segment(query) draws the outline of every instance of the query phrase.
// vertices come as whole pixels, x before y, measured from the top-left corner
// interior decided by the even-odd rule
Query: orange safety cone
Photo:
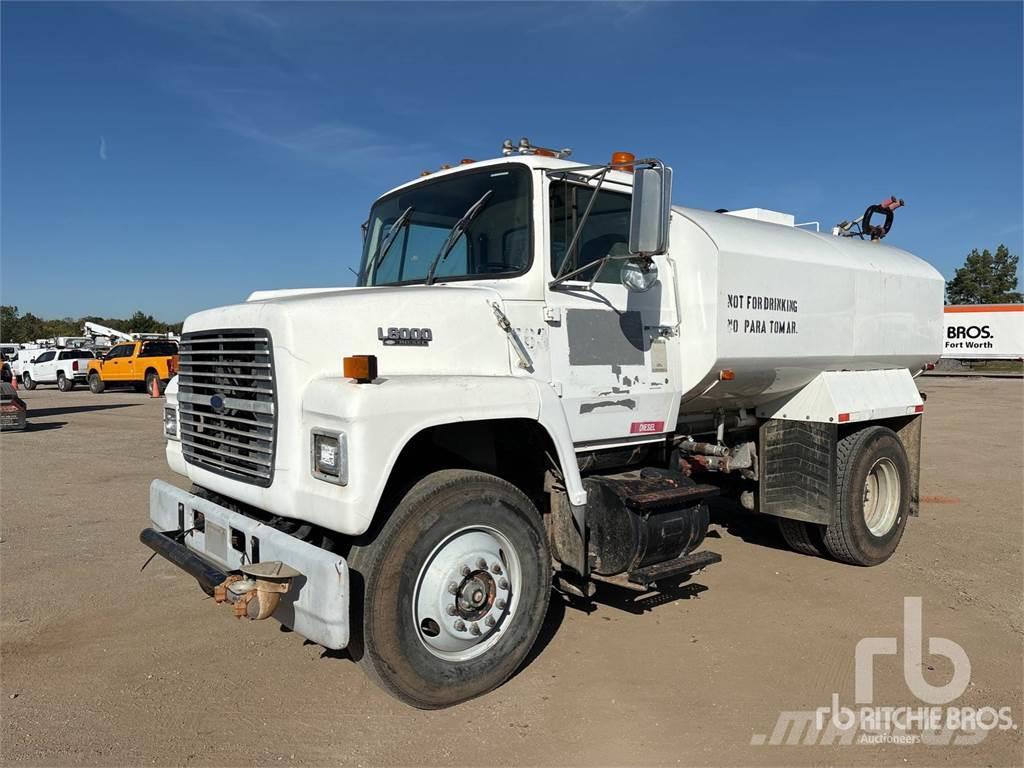
[[[160,398],[159,381],[158,377],[152,377],[152,388],[150,394],[150,398]]]

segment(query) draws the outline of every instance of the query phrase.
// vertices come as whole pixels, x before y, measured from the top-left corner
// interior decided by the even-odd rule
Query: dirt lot
[[[858,569],[784,550],[771,521],[721,514],[707,545],[725,559],[696,578],[705,591],[639,610],[604,592],[590,614],[554,601],[541,642],[527,665],[505,686],[485,698],[442,712],[409,710],[376,689],[344,654],[328,653],[270,622],[242,623],[204,597],[190,578],[159,558],[140,574],[148,553],[136,537],[147,521],[148,484],[153,477],[185,484],[164,466],[159,402],[134,393],[60,393],[51,388],[29,393],[31,432],[0,435],[2,612],[2,762],[13,765],[123,764],[566,765],[1021,765],[1021,730],[994,732],[974,745],[770,745],[780,712],[828,707],[834,691],[846,706],[854,702],[854,648],[864,637],[900,637],[901,654],[875,660],[874,705],[923,707],[907,686],[902,667],[903,597],[922,596],[924,636],[946,637],[962,645],[971,662],[971,684],[955,706],[1011,706],[1014,722],[1022,725],[1022,559],[1024,520],[1021,380],[928,379],[921,518],[911,520],[897,556],[880,568]],[[936,686],[949,680],[953,666],[925,649],[922,674]]]

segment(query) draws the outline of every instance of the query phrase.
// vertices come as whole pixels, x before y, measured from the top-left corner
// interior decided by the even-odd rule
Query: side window
[[[36,358],[35,363],[39,363],[48,362],[54,359],[56,353],[52,351],[48,351],[43,353]]]
[[[603,190],[599,192],[563,274],[599,261],[607,255],[628,255],[630,197],[626,194]],[[551,185],[550,198],[552,275],[557,274],[565,258],[568,245],[594,194],[592,188],[566,182],[558,182]],[[623,261],[611,261],[602,268],[595,281],[602,283],[619,283]],[[597,267],[574,276],[574,280],[589,281],[594,277]]]
[[[158,341],[154,342],[148,342],[143,344],[139,357],[151,357],[170,356],[178,354],[178,348],[176,343],[168,341]]]
[[[110,350],[104,358],[108,360],[118,358],[130,357],[134,349],[134,345],[119,345]]]

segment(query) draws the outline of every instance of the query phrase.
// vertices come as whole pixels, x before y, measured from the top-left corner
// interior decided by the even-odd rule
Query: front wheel
[[[36,389],[36,382],[32,378],[30,374],[26,372],[22,376],[22,382],[25,389],[30,391]]]
[[[57,387],[62,392],[68,392],[74,389],[74,380],[68,377],[62,372],[58,372]]]
[[[90,373],[88,378],[90,391],[95,394],[104,393],[105,385],[102,379],[97,372]]]
[[[540,514],[528,498],[514,486],[494,476],[467,470],[443,470],[427,476],[410,490],[372,544],[352,550],[349,563],[364,579],[363,664],[383,688],[404,702],[423,709],[443,708],[478,696],[500,685],[520,666],[538,636],[548,606],[551,577],[550,556]]]

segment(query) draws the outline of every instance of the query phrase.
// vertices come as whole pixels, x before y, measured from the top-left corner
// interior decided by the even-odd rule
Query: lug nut
[[[471,571],[471,570],[468,565],[463,565],[461,569],[461,575],[465,577],[470,575]]]
[[[501,578],[498,583],[499,588],[505,590],[509,589],[509,583],[505,578]]]
[[[472,635],[477,636],[481,635],[481,631],[477,623],[474,622],[471,626],[470,631]]]
[[[502,569],[499,563],[495,563],[490,570],[496,575],[502,575]]]
[[[448,593],[455,595],[458,591],[458,585],[452,581],[447,587]]]
[[[493,616],[487,616],[485,620],[485,624],[489,627],[493,627],[495,626],[496,622]]]
[[[456,615],[457,611],[454,605],[449,605],[446,610],[447,610],[448,615],[452,616]]]
[[[502,599],[499,599],[495,601],[495,606],[500,610],[504,610],[506,607],[506,601]]]
[[[466,631],[466,627],[465,623],[461,620],[457,620],[454,625],[455,630],[461,632]]]
[[[477,566],[478,570],[486,571],[487,567],[486,561],[482,557],[477,562]]]

